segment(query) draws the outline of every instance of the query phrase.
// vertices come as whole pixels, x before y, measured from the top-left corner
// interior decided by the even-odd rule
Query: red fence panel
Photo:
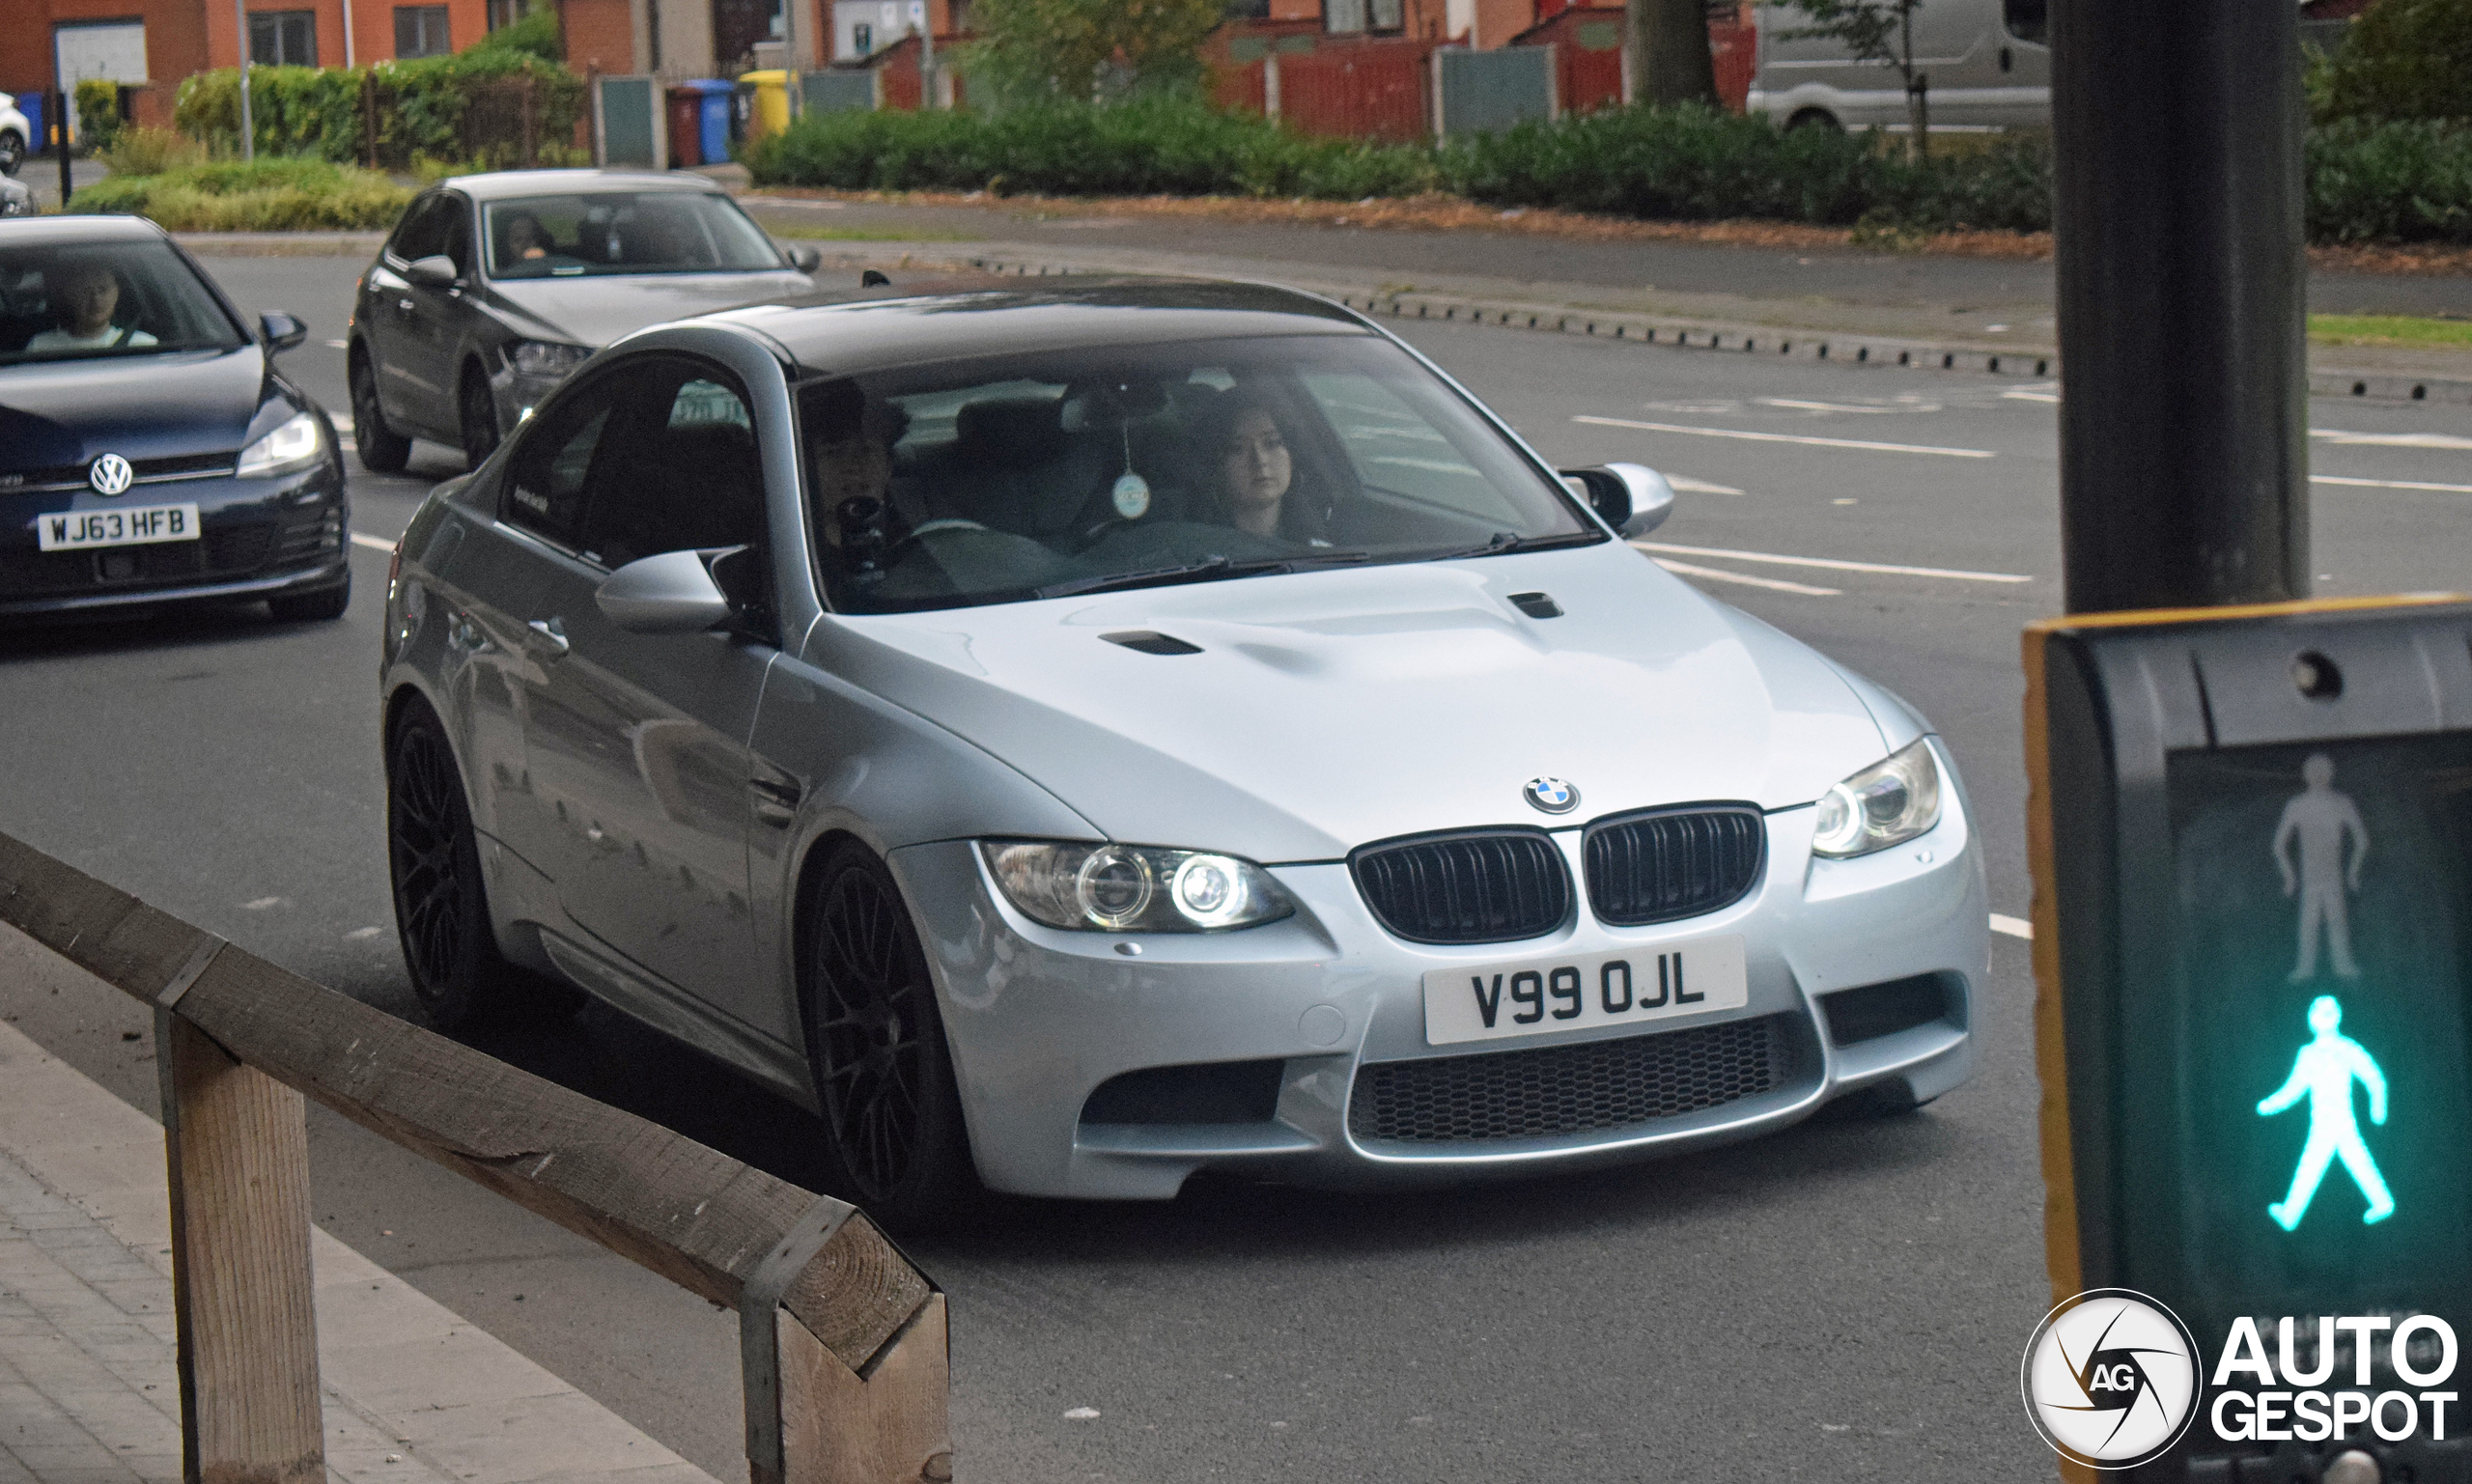
[[[1409,142],[1429,136],[1430,42],[1403,41],[1323,47],[1309,53],[1286,53],[1279,55],[1281,117],[1299,130],[1308,133]]]

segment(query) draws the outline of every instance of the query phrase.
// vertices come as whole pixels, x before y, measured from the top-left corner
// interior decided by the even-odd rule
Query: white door
[[[61,89],[71,97],[72,134],[83,136],[83,123],[73,119],[75,86],[81,80],[97,78],[126,84],[140,84],[149,81],[144,25],[142,21],[85,25],[64,24],[55,27],[56,68]]]

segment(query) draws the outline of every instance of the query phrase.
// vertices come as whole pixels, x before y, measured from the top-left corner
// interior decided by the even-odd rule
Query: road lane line
[[[2311,429],[2310,437],[2330,441],[2338,445],[2403,447],[2472,450],[2472,437],[2434,433],[2380,434],[2325,429]]]
[[[1771,442],[1871,451],[1978,459],[1997,458],[1996,451],[1846,439],[1668,424],[1588,415],[1575,415],[1572,420],[1580,424],[1753,441]]]
[[[1661,471],[1672,489],[1678,492],[1706,493],[1738,496],[1744,493],[1743,490],[1674,474],[1669,471]]]
[[[2472,485],[2458,485],[2425,482],[2375,480],[2319,475],[2311,475],[2312,483],[2348,487],[2409,490],[2460,493],[2472,493]]]
[[[1840,590],[1716,570],[1652,557],[1657,564],[1675,574],[1807,596],[1841,596]]]
[[[396,542],[355,532],[350,537],[353,545],[390,553],[395,550]]]
[[[1758,397],[1752,400],[1758,405],[1784,408],[1833,413],[1885,414],[1907,410],[1900,407],[1844,405],[1815,401],[1770,397]]]
[[[2010,937],[2030,940],[2033,937],[2032,925],[2028,920],[1993,912],[1989,917],[1990,931]]]
[[[1637,541],[1630,544],[1643,550],[1697,556],[1722,557],[1759,563],[1818,568],[1824,569],[2003,583],[2022,583],[2036,580],[2032,575],[1870,563],[1851,560],[1799,557],[1727,548],[1709,548]]]

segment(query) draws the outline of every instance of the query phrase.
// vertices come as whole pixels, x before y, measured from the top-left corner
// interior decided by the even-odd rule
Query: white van
[[[1914,10],[1915,69],[1926,78],[1929,125],[1963,129],[2048,125],[2050,118],[2050,54],[2048,49],[2047,0],[1925,0]],[[1856,61],[1842,43],[1831,39],[1780,39],[1812,23],[1808,14],[1793,6],[1762,5],[1756,11],[1757,63],[1746,108],[1789,128],[1812,124],[1855,130],[1876,126],[1901,131],[1909,126],[1902,75],[1895,65]]]

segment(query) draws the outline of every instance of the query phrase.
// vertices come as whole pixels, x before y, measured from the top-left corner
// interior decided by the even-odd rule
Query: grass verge
[[[70,205],[75,213],[141,214],[170,231],[291,231],[384,229],[393,226],[413,193],[381,174],[310,158],[294,157],[172,165],[150,175],[113,175],[73,194]]]
[[[2326,345],[2472,350],[2472,320],[2441,319],[2396,316],[2367,316],[2314,314],[2309,317],[2309,338],[2315,343]]]

